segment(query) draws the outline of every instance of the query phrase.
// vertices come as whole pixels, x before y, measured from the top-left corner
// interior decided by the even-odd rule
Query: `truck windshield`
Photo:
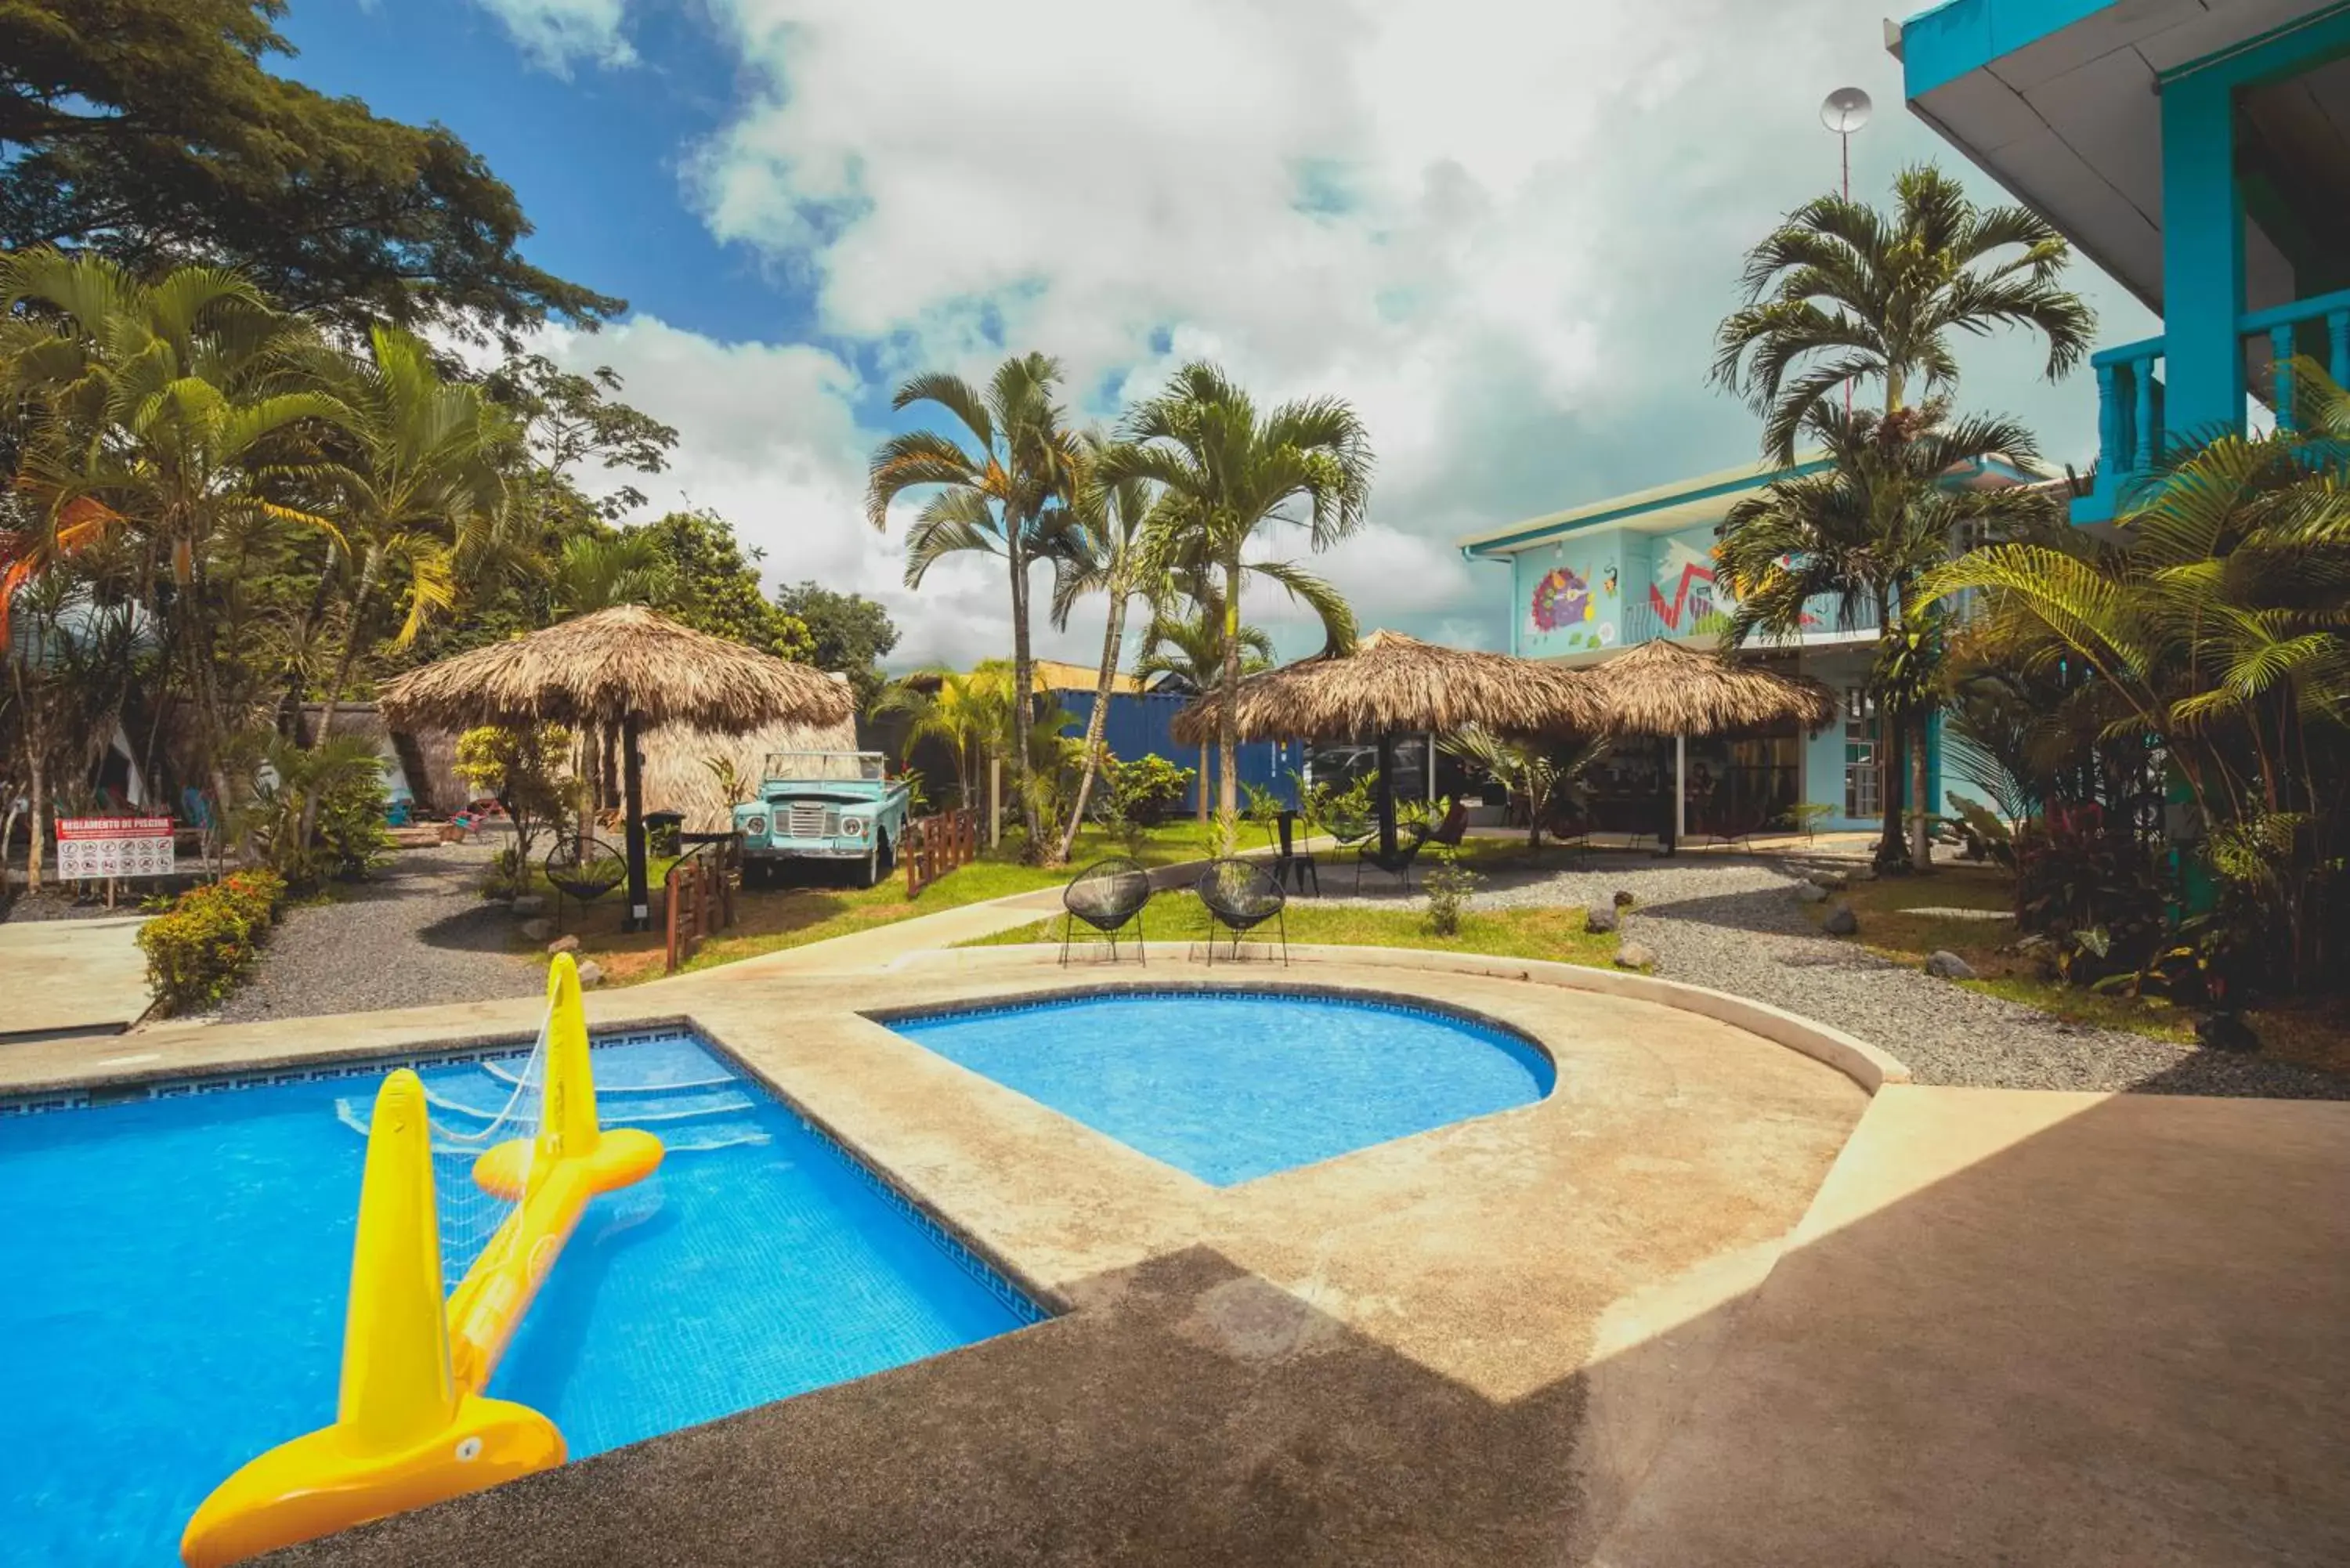
[[[879,781],[884,778],[884,756],[879,753],[783,753],[767,754],[764,774],[768,780],[839,782],[860,781]]]

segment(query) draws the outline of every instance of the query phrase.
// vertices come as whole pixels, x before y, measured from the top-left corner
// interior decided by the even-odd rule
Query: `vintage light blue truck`
[[[772,882],[782,866],[795,860],[861,861],[862,886],[872,886],[893,868],[897,846],[904,840],[910,794],[905,781],[889,779],[882,753],[770,753],[765,760],[757,800],[734,807],[734,826],[742,836],[743,881],[755,886]]]

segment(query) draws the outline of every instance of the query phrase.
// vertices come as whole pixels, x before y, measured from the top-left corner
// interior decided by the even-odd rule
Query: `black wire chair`
[[[1360,892],[1363,872],[1366,867],[1376,867],[1398,877],[1406,892],[1409,891],[1411,867],[1421,851],[1433,837],[1425,823],[1406,824],[1403,836],[1392,855],[1386,853],[1376,838],[1367,838],[1357,850],[1356,891]]]
[[[546,879],[557,891],[556,929],[561,931],[563,921],[562,901],[567,896],[584,908],[624,883],[628,874],[627,859],[612,846],[588,835],[560,841],[546,857],[543,867]]]
[[[1280,883],[1265,865],[1252,859],[1226,858],[1211,861],[1200,877],[1194,888],[1208,915],[1207,940],[1208,963],[1212,965],[1219,925],[1232,931],[1232,956],[1237,960],[1242,937],[1270,920],[1277,925],[1284,966],[1289,962],[1284,911],[1286,900]]]
[[[1075,922],[1083,921],[1107,938],[1111,947],[1111,961],[1117,962],[1119,932],[1131,924],[1140,961],[1147,967],[1147,951],[1142,916],[1153,890],[1148,872],[1136,861],[1124,857],[1108,857],[1087,867],[1064,888],[1065,923],[1060,963],[1067,964]]]

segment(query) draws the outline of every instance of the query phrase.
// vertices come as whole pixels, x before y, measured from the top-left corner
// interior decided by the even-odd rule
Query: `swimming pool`
[[[8,1373],[0,1405],[0,1562],[172,1564],[187,1517],[215,1484],[265,1448],[333,1419],[366,1121],[380,1067],[351,1075],[0,1117],[0,1353]],[[670,1151],[652,1179],[593,1201],[497,1370],[489,1392],[540,1408],[560,1427],[574,1458],[968,1345],[1044,1315],[795,1114],[694,1038],[671,1032],[599,1045],[593,1055],[604,1125],[650,1127]],[[464,1129],[505,1103],[523,1059],[422,1066],[436,1124]]]
[[[1218,1186],[1238,1183],[1463,1119],[1534,1102],[1548,1095],[1556,1077],[1550,1057],[1522,1035],[1495,1024],[1406,1003],[1321,993],[1170,990],[1089,994],[884,1019],[892,1031],[1164,1162]]]

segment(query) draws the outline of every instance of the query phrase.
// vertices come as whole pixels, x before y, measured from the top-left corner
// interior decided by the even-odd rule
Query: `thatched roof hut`
[[[1779,672],[1660,639],[1648,642],[1579,673],[1596,700],[1586,730],[1608,735],[1703,735],[1764,729],[1791,722],[1810,731],[1824,727],[1836,717],[1834,693],[1815,680]]]
[[[641,730],[672,725],[740,732],[784,720],[832,725],[852,717],[851,690],[817,671],[758,652],[743,644],[692,630],[640,606],[623,606],[567,620],[523,637],[460,654],[383,682],[378,703],[394,728],[429,726],[459,731],[484,723],[515,724],[551,722],[575,727],[631,723]]]
[[[629,871],[629,929],[641,929],[650,919],[639,737],[644,731],[678,728],[739,734],[784,723],[835,725],[852,719],[855,702],[849,686],[809,669],[682,626],[639,606],[624,606],[577,618],[509,641],[465,652],[386,681],[378,692],[379,708],[392,727],[431,726],[457,731],[480,724],[522,725],[551,722],[577,728],[618,728],[621,734]]]
[[[644,740],[643,799],[647,812],[678,812],[686,832],[724,832],[733,829],[733,801],[727,798],[706,759],[722,758],[732,762],[738,776],[756,786],[767,754],[777,753],[857,750],[855,722],[846,719],[832,725],[775,724],[737,734],[672,727],[649,734]]]
[[[1333,740],[1424,730],[1452,732],[1474,724],[1504,735],[1592,731],[1598,721],[1588,674],[1506,655],[1447,648],[1389,630],[1378,630],[1361,639],[1351,655],[1318,655],[1243,679],[1235,687],[1234,711],[1240,738]],[[1186,708],[1173,722],[1173,736],[1183,744],[1199,745],[1215,739],[1222,694],[1211,691]]]

